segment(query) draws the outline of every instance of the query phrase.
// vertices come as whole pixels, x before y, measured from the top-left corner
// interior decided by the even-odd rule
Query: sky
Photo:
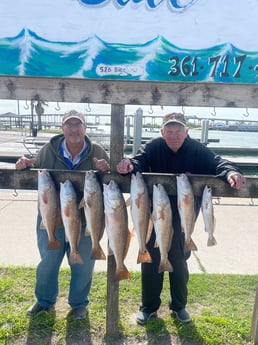
[[[232,120],[244,120],[246,121],[251,120],[258,121],[258,109],[250,108],[251,109],[241,108],[235,108],[191,107],[169,106],[153,106],[131,105],[126,105],[125,110],[125,115],[133,115],[140,107],[143,111],[143,115],[154,114],[158,116],[164,115],[170,112],[183,112],[187,116],[191,116],[195,115],[201,117],[210,118],[214,120],[222,118]],[[111,106],[103,104],[68,103],[52,102],[47,102],[48,106],[44,106],[45,114],[62,114],[66,111],[74,109],[85,114],[105,114],[109,115],[111,110]],[[9,112],[22,115],[31,115],[30,102],[26,103],[26,101],[6,100],[0,100],[0,115]]]

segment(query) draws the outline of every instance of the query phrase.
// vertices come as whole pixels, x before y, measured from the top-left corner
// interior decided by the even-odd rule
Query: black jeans
[[[169,259],[173,267],[173,272],[169,272],[170,290],[170,302],[169,306],[171,310],[177,311],[185,307],[187,303],[187,293],[188,295],[187,284],[189,279],[189,275],[187,263],[186,259],[190,256],[190,252],[186,255],[184,252],[184,234],[180,231],[176,231],[174,234],[171,248],[169,252]],[[147,246],[148,249],[152,258],[152,263],[144,263],[141,265],[142,283],[142,303],[140,310],[150,313],[158,310],[161,303],[160,297],[163,286],[164,273],[158,273],[158,269],[160,261],[160,254],[158,246],[154,248],[155,238],[155,231],[153,230],[151,238]]]

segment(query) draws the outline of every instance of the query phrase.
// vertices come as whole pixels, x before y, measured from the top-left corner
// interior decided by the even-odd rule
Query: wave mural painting
[[[25,0],[22,7],[12,6],[13,0],[2,0],[0,7],[1,13],[9,13],[5,24],[0,27],[0,75],[72,78],[82,78],[179,82],[258,83],[258,46],[254,33],[250,35],[245,25],[240,32],[235,25],[235,20],[245,24],[254,22],[250,15],[258,17],[258,6],[256,0],[250,0],[244,4],[232,0],[215,7],[212,0],[172,0],[155,2],[154,0],[142,1],[128,1],[82,0],[74,1],[62,0],[63,7],[58,14],[50,0],[37,7],[32,0]],[[30,15],[17,16],[17,11],[26,11],[30,5]],[[221,18],[214,28],[213,16]],[[50,12],[48,17],[41,14],[48,8]],[[226,14],[229,9],[233,17],[230,21]],[[239,6],[242,6],[243,12],[239,14]],[[213,12],[219,7],[218,13]],[[56,27],[53,26],[56,17]],[[128,24],[124,19],[128,17]],[[203,32],[206,27],[207,33]]]

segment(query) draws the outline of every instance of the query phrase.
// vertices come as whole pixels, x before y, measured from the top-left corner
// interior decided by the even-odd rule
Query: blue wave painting
[[[83,78],[129,80],[159,81],[172,82],[199,82],[203,81],[231,83],[257,83],[258,73],[258,52],[250,52],[241,50],[229,43],[198,50],[181,49],[169,42],[163,37],[159,36],[143,44],[108,43],[95,36],[91,37],[79,42],[56,42],[43,39],[29,29],[23,29],[17,36],[0,39],[0,75],[72,78]]]

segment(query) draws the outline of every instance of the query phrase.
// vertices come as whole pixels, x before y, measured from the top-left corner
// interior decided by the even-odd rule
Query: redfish
[[[181,228],[185,235],[185,251],[197,250],[197,246],[193,241],[191,237],[192,233],[193,233],[196,219],[194,200],[193,190],[190,182],[188,178],[185,174],[181,174],[176,177],[177,181],[177,196],[178,210],[180,215],[181,223]]]
[[[156,237],[156,242],[159,248],[161,257],[159,266],[158,271],[160,273],[165,271],[172,272],[173,268],[168,258],[168,253],[171,247],[174,230],[172,224],[172,212],[169,198],[165,189],[163,185],[159,184],[153,186],[153,209],[152,216]]]
[[[38,172],[38,200],[39,208],[42,219],[40,226],[41,229],[46,229],[48,236],[48,249],[57,249],[61,248],[60,242],[56,239],[55,235],[55,231],[61,224],[61,218],[59,197],[55,187],[54,182],[48,170],[42,170]]]
[[[60,193],[61,213],[65,231],[66,238],[69,242],[71,251],[69,259],[71,264],[78,263],[82,265],[83,261],[80,254],[77,249],[78,244],[80,240],[81,232],[81,222],[80,211],[78,206],[76,193],[72,184],[70,180],[66,180],[64,183],[60,182]]]
[[[146,247],[146,243],[149,241],[152,230],[153,224],[151,218],[150,198],[149,195],[148,190],[142,175],[139,171],[135,174],[131,174],[130,197],[130,204],[131,214],[132,220],[137,237],[139,248],[137,263],[142,263],[144,262],[151,263],[152,261],[151,257]]]
[[[92,245],[91,258],[99,260],[105,260],[106,258],[105,254],[102,249],[99,242],[103,236],[105,225],[104,211],[104,207],[103,194],[101,186],[97,179],[96,175],[94,171],[88,171],[85,173],[84,190],[84,195],[79,207],[84,207],[84,211],[86,220],[86,231],[85,235],[91,235]]]
[[[128,229],[128,218],[126,204],[123,196],[117,184],[114,180],[110,180],[109,184],[103,184],[104,189],[103,193],[104,197],[104,202],[105,224],[107,233],[109,250],[109,255],[114,255],[115,260],[116,264],[116,278],[119,280],[130,279],[130,275],[127,268],[124,263],[124,260],[127,254],[129,246],[130,240],[130,233]]]

